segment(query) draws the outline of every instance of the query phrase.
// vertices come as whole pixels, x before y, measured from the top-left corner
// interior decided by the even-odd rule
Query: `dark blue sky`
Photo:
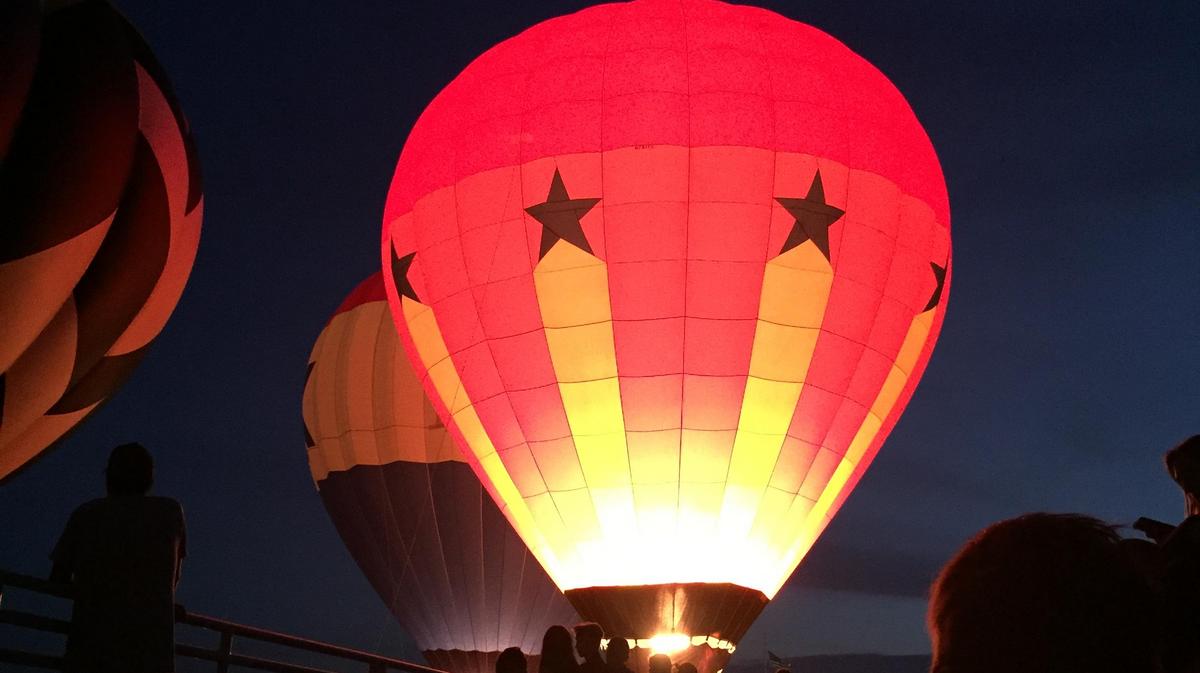
[[[829,32],[879,67],[904,92],[930,135],[943,163],[952,204],[955,275],[945,328],[921,387],[875,464],[797,574],[746,637],[739,658],[758,657],[766,646],[781,654],[926,651],[922,598],[931,575],[968,535],[991,521],[1032,510],[1084,511],[1121,523],[1146,515],[1173,521],[1181,511],[1181,498],[1161,468],[1162,451],[1200,428],[1200,6],[1193,2],[813,2],[760,3]],[[178,497],[186,507],[191,545],[179,599],[193,610],[402,656],[415,651],[352,563],[313,490],[304,454],[299,403],[307,354],[326,317],[356,283],[377,268],[381,210],[392,169],[410,125],[430,98],[480,51],[534,23],[584,6],[576,2],[282,2],[126,0],[120,3],[169,71],[199,143],[207,187],[204,232],[192,279],[172,320],[127,387],[59,449],[0,490],[0,567],[44,574],[47,554],[73,506],[103,490],[100,473],[109,447],[136,438],[159,458],[157,492]]]

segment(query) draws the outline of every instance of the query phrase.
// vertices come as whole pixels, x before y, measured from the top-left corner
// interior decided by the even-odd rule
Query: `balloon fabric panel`
[[[0,378],[5,393],[0,402],[0,480],[11,478],[16,471],[54,444],[113,394],[136,367],[174,309],[189,276],[198,243],[203,208],[198,162],[183,116],[159,65],[137,32],[106,3],[94,0],[47,11],[32,28],[40,36],[38,53],[32,54],[34,75],[0,174],[0,208],[13,224],[0,238],[0,283],[13,290],[0,299]]]
[[[487,673],[502,650],[513,645],[535,656],[547,626],[578,621],[576,614],[536,561],[461,456],[427,399],[401,347],[386,304],[380,273],[362,282],[338,309],[318,338],[311,355],[302,405],[310,465],[319,493],[345,544],[382,599],[422,649],[429,663],[457,673]]]
[[[51,13],[41,21],[39,52],[29,55],[36,69],[16,130],[0,168],[0,209],[7,223],[0,235],[0,279],[9,290],[0,300],[0,323],[7,325],[0,343],[0,371],[5,371],[55,314],[88,266],[105,235],[120,200],[135,151],[138,109],[136,82],[128,47],[121,35],[121,20],[112,10],[92,2]],[[60,147],[74,148],[71,152],[61,152]]]

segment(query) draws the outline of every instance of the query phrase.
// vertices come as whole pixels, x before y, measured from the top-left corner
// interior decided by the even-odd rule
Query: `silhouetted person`
[[[1169,451],[1164,458],[1167,469],[1171,476],[1181,488],[1185,497],[1185,509],[1187,517],[1200,514],[1200,435],[1194,435]]]
[[[933,650],[933,673],[1157,673],[1159,664],[1155,597],[1147,581],[1125,555],[1114,529],[1097,520],[1079,515],[1030,514],[989,526],[967,543],[943,569],[932,587],[928,618]]]
[[[174,594],[185,552],[185,532],[182,507],[170,498],[147,496],[153,481],[153,461],[148,451],[139,444],[125,444],[112,449],[106,469],[107,496],[81,505],[72,514],[51,556],[54,561],[50,579],[72,584],[75,595],[71,627],[65,652],[65,670],[77,673],[166,673],[174,670]]]
[[[648,663],[648,669],[649,673],[671,673],[672,669],[672,662],[668,655],[662,653],[650,655]]]
[[[527,661],[523,652],[517,647],[510,647],[502,651],[497,660],[495,666],[495,673],[527,673]]]
[[[606,667],[600,653],[600,645],[605,633],[601,626],[593,622],[585,622],[574,626],[575,644],[575,651],[583,661],[578,666],[579,673],[605,673]]]
[[[543,637],[539,668],[539,673],[577,673],[578,666],[573,652],[574,648],[570,631],[560,625],[555,625],[548,628]]]
[[[676,666],[676,673],[698,673],[697,667],[693,664],[689,662],[682,662]]]
[[[1164,669],[1170,673],[1192,673],[1200,670],[1200,639],[1197,635],[1200,624],[1200,435],[1190,437],[1166,453],[1165,458],[1166,469],[1183,491],[1187,518],[1167,535],[1160,538],[1163,571],[1162,582],[1164,589],[1165,638]]]
[[[627,664],[630,656],[630,650],[628,642],[625,638],[613,638],[609,642],[605,652],[606,669],[607,673],[633,673]]]

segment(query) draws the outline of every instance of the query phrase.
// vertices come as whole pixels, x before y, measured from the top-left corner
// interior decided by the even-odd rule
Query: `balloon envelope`
[[[881,73],[832,37],[766,10],[699,0],[645,1],[591,8],[537,25],[479,56],[429,104],[405,142],[386,205],[382,253],[393,317],[438,411],[517,530],[584,617],[598,620],[610,635],[687,646],[715,671],[766,602],[786,581],[860,478],[905,406],[933,349],[948,297],[950,257],[949,210],[942,174],[931,144],[904,98]]]
[[[493,502],[458,451],[433,410],[401,348],[387,306],[379,272],[363,282],[343,303],[319,336],[310,358],[303,407],[310,468],[322,499],[345,544],[381,598],[421,648],[432,665],[454,673],[491,673],[500,651],[515,645],[529,655],[538,655],[544,630],[552,624],[571,623],[579,619]]]
[[[198,162],[187,124],[160,65],[136,31],[106,2],[87,0],[43,12],[39,3],[19,0],[0,11],[0,215],[0,421],[0,482],[35,458],[111,396],[140,361],[174,309],[192,268],[201,226],[202,194]]]

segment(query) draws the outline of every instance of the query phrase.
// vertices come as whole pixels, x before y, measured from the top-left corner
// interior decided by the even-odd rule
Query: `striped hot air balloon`
[[[202,195],[198,161],[185,119],[160,66],[141,37],[106,1],[86,0],[43,10],[38,0],[13,0],[0,7],[0,464],[0,482],[39,455],[112,395],[136,366],[173,311],[189,275],[200,235]]]
[[[506,515],[583,617],[598,621],[609,635],[635,640],[641,668],[648,650],[662,649],[711,671],[719,669],[750,624],[796,568],[866,470],[907,403],[933,349],[943,319],[950,279],[949,207],[943,178],[932,146],[905,99],[877,69],[821,31],[764,10],[703,0],[646,0],[595,7],[536,25],[478,57],[431,102],[412,130],[400,156],[385,209],[382,252],[392,316],[437,410]]]
[[[349,551],[384,602],[416,641],[430,664],[453,673],[492,673],[499,652],[514,645],[536,659],[545,629],[552,624],[573,623],[579,618],[486,493],[432,409],[400,345],[389,314],[381,273],[364,280],[341,305],[319,336],[310,358],[302,403],[310,468],[323,502]]]

